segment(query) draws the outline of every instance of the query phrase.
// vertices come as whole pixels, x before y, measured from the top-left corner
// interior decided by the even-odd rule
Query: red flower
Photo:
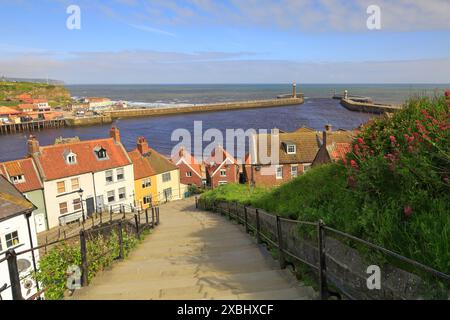
[[[359,167],[355,160],[351,160],[350,163],[351,166],[356,169],[359,169]]]
[[[413,210],[411,206],[409,205],[405,206],[404,207],[404,214],[406,218],[408,218],[412,216]]]
[[[392,143],[395,143],[396,142],[396,138],[395,137],[391,135],[389,138]]]
[[[358,138],[357,140],[359,144],[364,144],[364,140],[362,138]]]

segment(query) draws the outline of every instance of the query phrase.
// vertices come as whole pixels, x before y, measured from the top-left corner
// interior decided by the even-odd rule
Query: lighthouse
[[[296,87],[296,82],[294,82],[293,85],[293,92],[292,96],[293,98],[297,98]]]

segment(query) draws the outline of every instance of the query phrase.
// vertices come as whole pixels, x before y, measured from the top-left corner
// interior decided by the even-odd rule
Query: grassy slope
[[[408,108],[391,119],[379,121],[363,131],[361,137],[371,141],[372,145],[368,146],[367,150],[376,150],[363,158],[359,153],[350,155],[349,159],[357,159],[358,170],[343,164],[331,164],[314,168],[307,173],[280,187],[272,190],[256,189],[252,191],[245,185],[228,185],[206,193],[202,197],[207,200],[220,199],[238,201],[255,206],[280,215],[296,219],[315,221],[322,219],[330,226],[378,244],[450,274],[450,190],[448,182],[449,164],[449,149],[448,128],[440,127],[434,130],[425,123],[431,142],[425,141],[420,144],[414,145],[415,151],[410,153],[404,150],[401,139],[405,132],[411,135],[417,119],[424,121],[419,110],[425,109],[433,112],[438,126],[449,122],[446,102],[440,99],[432,101],[427,100],[411,102]],[[389,161],[384,158],[383,153],[395,153],[397,158],[393,170]],[[391,146],[388,138],[393,135],[397,136],[398,146]],[[376,128],[379,138],[374,139],[368,136]],[[407,215],[405,209],[411,207],[412,213]],[[355,182],[349,184],[349,177]]]
[[[43,98],[48,99],[51,106],[61,105],[65,105],[71,101],[70,94],[68,90],[64,86],[49,85],[42,83],[18,82],[0,82],[0,105],[7,106],[17,106],[20,102],[14,99],[16,96],[24,93],[32,95],[33,98]],[[4,101],[10,99],[13,101]]]

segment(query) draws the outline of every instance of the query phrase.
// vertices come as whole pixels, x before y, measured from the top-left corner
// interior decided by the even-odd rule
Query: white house
[[[28,200],[4,177],[0,174],[0,260],[5,258],[9,250],[14,250],[17,254],[38,245],[37,241],[35,224],[32,215],[33,210],[37,208]],[[17,264],[21,286],[21,293],[25,300],[37,292],[37,283],[32,279],[31,274],[38,267],[39,259],[39,251],[35,249],[34,253],[30,252],[17,255]],[[12,300],[11,283],[7,261],[0,262],[0,297],[4,300]]]
[[[133,165],[125,149],[120,141],[120,131],[114,127],[110,130],[110,138],[82,141],[75,139],[52,145],[41,147],[36,139],[32,135],[28,141],[28,152],[33,158],[39,171],[44,187],[44,195],[49,228],[55,227],[68,223],[81,220],[83,216],[88,218],[97,211],[113,210],[118,211],[121,205],[134,205],[134,182]]]

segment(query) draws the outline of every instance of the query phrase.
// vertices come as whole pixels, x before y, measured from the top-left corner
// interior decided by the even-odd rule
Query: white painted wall
[[[61,179],[48,181],[44,181],[44,194],[48,219],[49,228],[59,227],[60,223],[60,217],[65,216],[60,214],[60,209],[59,204],[66,201],[68,205],[68,214],[74,213],[73,202],[74,199],[79,199],[80,197],[78,190],[72,190],[71,181],[72,178],[79,178],[79,188],[83,189],[83,200],[94,196],[94,184],[91,173],[87,173],[81,175],[69,177]],[[65,181],[66,185],[66,192],[62,194],[58,194],[57,182]],[[84,202],[82,206],[86,206]]]
[[[26,217],[25,215],[19,215],[0,222],[0,238],[2,249],[0,252],[0,259],[5,258],[5,252],[9,249],[14,249],[17,253],[31,248]],[[36,283],[28,276],[22,280],[22,294],[25,299],[31,296],[37,292]],[[7,261],[0,263],[0,287],[6,284],[10,285],[9,272]],[[26,259],[29,263],[29,267],[21,272],[19,275],[20,278],[24,277],[33,271],[32,253],[30,252],[18,256],[17,259]],[[19,244],[9,248],[6,247],[6,242],[5,235],[15,231],[18,231]],[[34,248],[38,245],[34,220],[31,216],[30,223],[33,244]],[[5,291],[1,292],[2,299],[7,300],[12,300],[11,292],[10,288]],[[23,285],[26,280],[32,280],[32,285],[31,289],[26,289]],[[37,266],[39,266],[39,250],[34,250]]]
[[[117,173],[119,168],[111,169],[94,173],[95,189],[97,196],[103,195],[104,203],[107,209],[111,206],[118,210],[120,204],[134,205],[134,179],[133,164],[123,167],[119,167],[124,169],[124,179],[120,181],[117,180]],[[113,182],[106,182],[106,171],[113,170]],[[108,201],[108,197],[107,195],[109,191],[114,191],[115,197],[115,201],[110,203]],[[125,192],[126,196],[125,199],[119,200],[119,188],[125,188]]]

